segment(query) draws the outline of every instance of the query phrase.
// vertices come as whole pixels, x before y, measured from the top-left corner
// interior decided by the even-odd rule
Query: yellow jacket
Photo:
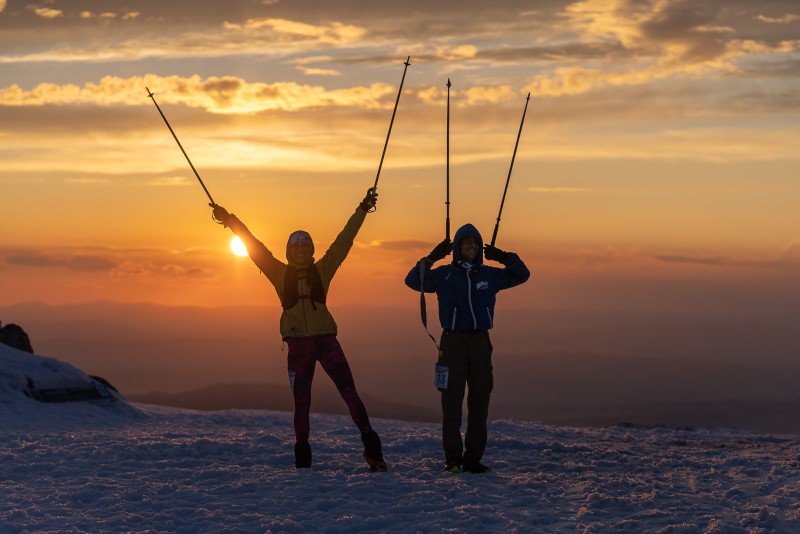
[[[324,334],[337,334],[337,324],[325,304],[314,302],[309,298],[299,298],[294,306],[283,310],[280,321],[280,333],[283,338],[302,337]],[[275,288],[279,298],[284,301],[284,283],[286,275],[287,264],[277,260],[264,244],[259,241],[239,219],[231,215],[228,225],[236,235],[240,237],[246,245],[250,257]],[[355,238],[366,217],[366,212],[359,206],[320,260],[315,263],[320,275],[326,296],[332,278],[348,254]],[[301,276],[298,280],[298,295],[307,297],[310,293],[309,282]]]

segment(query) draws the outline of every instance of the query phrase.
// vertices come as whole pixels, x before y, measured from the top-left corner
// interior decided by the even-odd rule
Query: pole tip
[[[527,96],[526,100],[530,100],[531,95],[530,91]]]
[[[146,89],[148,93],[148,97],[151,97],[151,99],[154,95],[155,94],[151,92],[147,86],[146,85]]]
[[[450,88],[451,84],[451,82],[449,78],[447,80],[447,87]]]
[[[407,66],[411,65],[410,64],[410,56],[408,56],[406,62],[403,63]]]

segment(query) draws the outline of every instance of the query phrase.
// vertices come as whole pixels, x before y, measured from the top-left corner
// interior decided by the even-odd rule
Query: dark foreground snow
[[[572,429],[503,421],[490,424],[490,439],[485,461],[496,469],[490,475],[443,474],[438,425],[376,420],[391,471],[370,474],[360,456],[360,441],[350,420],[339,416],[315,416],[312,420],[313,469],[294,470],[290,413],[240,411],[207,413],[129,404],[122,399],[109,403],[42,404],[20,394],[19,379],[61,365],[57,360],[41,359],[2,347],[0,357],[0,532],[362,532],[586,532],[624,530],[635,532],[800,532],[800,439],[730,431],[655,429]]]

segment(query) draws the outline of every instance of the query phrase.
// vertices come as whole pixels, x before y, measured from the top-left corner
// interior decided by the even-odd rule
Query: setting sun
[[[246,247],[242,240],[238,236],[234,236],[231,240],[229,245],[231,250],[235,255],[240,256],[248,256],[248,252]]]

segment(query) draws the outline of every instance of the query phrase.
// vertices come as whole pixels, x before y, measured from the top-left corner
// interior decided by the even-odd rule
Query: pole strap
[[[426,268],[426,259],[421,259],[419,263],[420,285],[420,306],[421,320],[426,332],[440,353],[441,353],[441,350],[433,335],[429,332],[427,322],[427,309],[424,288],[424,280]]]

